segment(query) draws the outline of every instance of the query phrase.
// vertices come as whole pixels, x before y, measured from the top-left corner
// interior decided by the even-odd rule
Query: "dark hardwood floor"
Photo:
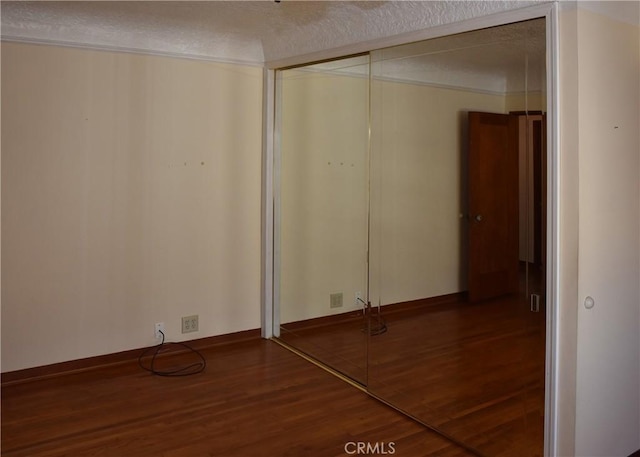
[[[213,347],[202,351],[209,365],[202,374],[179,378],[156,377],[141,370],[135,362],[27,382],[4,385],[2,389],[2,453],[3,457],[86,456],[128,457],[145,456],[182,457],[217,456],[227,457],[344,456],[355,449],[350,443],[364,442],[390,453],[392,442],[395,455],[405,457],[438,456],[467,456],[472,454],[273,342],[256,340]],[[184,364],[186,355],[167,357],[162,361],[166,367]]]

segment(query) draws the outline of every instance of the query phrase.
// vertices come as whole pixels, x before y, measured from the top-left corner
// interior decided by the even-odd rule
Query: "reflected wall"
[[[276,236],[279,242],[278,296],[281,339],[316,357],[359,382],[364,382],[366,375],[366,338],[361,329],[363,325],[362,303],[356,297],[366,303],[367,285],[368,215],[369,56],[360,56],[327,63],[280,71],[277,78],[280,91],[280,190]],[[331,331],[337,324],[339,331]],[[345,324],[350,331],[342,331]]]

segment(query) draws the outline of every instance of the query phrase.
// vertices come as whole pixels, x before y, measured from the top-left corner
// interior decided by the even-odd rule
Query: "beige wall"
[[[387,304],[465,291],[464,264],[464,195],[460,161],[464,144],[466,112],[474,110],[505,112],[505,96],[377,80],[372,87],[371,242],[371,301]],[[283,323],[343,312],[361,307],[354,300],[355,292],[366,293],[367,211],[368,162],[367,155],[368,92],[366,78],[313,74],[289,71],[283,83],[282,187],[280,312]],[[329,295],[333,293],[343,293],[344,307],[330,310]]]
[[[505,106],[505,112],[516,111],[547,111],[546,102],[546,92],[536,91],[532,91],[527,93],[511,93],[506,95]]]
[[[368,208],[367,186],[368,164],[367,158],[368,92],[368,79],[362,78],[290,70],[284,72],[282,87],[281,210],[279,239],[280,265],[280,321],[285,323],[348,311],[360,307],[355,300],[356,292],[366,293],[367,212]],[[343,307],[330,309],[330,294],[343,293]]]
[[[638,279],[640,275],[640,142],[638,131],[640,124],[640,35],[638,26],[625,23],[579,8],[577,12],[579,171],[579,228],[577,370],[576,397],[576,455],[629,455],[640,448],[640,293]],[[595,307],[590,310],[581,305],[586,295],[595,299]]]
[[[2,43],[2,371],[8,371],[153,345],[154,322],[164,322],[168,339],[175,341],[209,336],[260,327],[260,183],[262,71],[257,68],[167,58],[32,45]],[[180,317],[198,313],[201,331],[184,335],[180,334]]]
[[[637,285],[640,272],[639,182],[640,142],[638,131],[640,123],[640,36],[638,27],[578,8],[573,5],[563,5],[559,15],[560,67],[559,92],[560,96],[559,243],[559,292],[557,330],[557,455],[590,455],[597,456],[628,455],[640,448],[640,292]],[[595,306],[589,310],[583,306],[587,295],[595,299]],[[617,7],[613,4],[607,4],[605,9]]]
[[[462,216],[466,213],[466,191],[462,174],[466,135],[466,118],[469,111],[505,112],[505,96],[385,81],[375,81],[372,91],[372,164],[371,286],[374,303],[388,304],[449,294],[466,290],[466,253],[465,249],[466,221]]]

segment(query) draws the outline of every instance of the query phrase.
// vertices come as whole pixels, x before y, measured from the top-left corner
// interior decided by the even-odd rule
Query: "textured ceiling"
[[[1,1],[2,39],[42,42],[156,53],[217,60],[259,64],[382,38],[539,3],[535,0],[505,1],[305,1],[283,0],[279,3],[270,0],[258,1],[133,1],[97,2],[91,1],[43,2]]]

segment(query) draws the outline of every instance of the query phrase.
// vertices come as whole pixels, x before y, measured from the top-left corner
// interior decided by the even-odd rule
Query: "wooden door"
[[[468,118],[469,122],[468,167],[468,195],[469,213],[468,236],[468,292],[470,301],[477,301],[518,292],[519,245],[518,232],[518,125],[517,116],[511,115],[475,112],[470,112]]]

